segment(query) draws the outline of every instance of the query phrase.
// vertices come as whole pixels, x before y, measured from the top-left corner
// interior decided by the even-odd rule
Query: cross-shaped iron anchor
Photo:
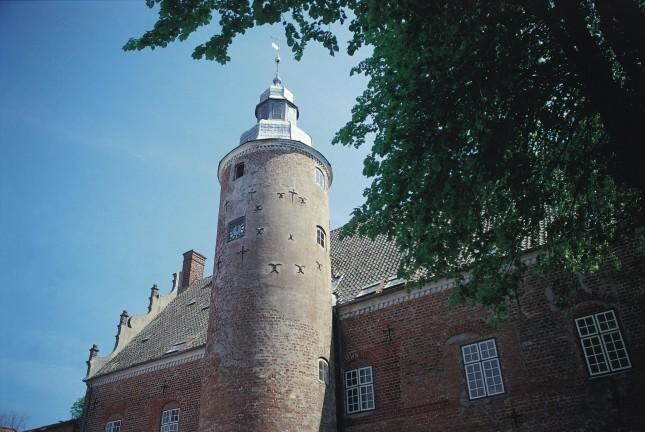
[[[240,251],[236,252],[237,255],[241,255],[241,259],[243,265],[244,262],[244,254],[248,252],[250,250],[246,249],[245,248],[243,244],[242,247]]]

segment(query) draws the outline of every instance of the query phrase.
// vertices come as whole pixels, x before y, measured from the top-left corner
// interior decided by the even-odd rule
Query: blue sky
[[[169,291],[172,272],[180,270],[183,251],[195,249],[205,254],[211,269],[216,228],[219,187],[216,177],[217,162],[238,142],[240,134],[254,124],[253,110],[261,92],[269,85],[274,71],[271,39],[284,40],[280,28],[256,29],[235,42],[228,66],[191,59],[192,48],[209,34],[202,32],[185,42],[149,52],[125,53],[120,48],[129,37],[139,35],[153,24],[156,15],[141,2],[1,2],[0,7],[0,274],[0,335],[0,410],[26,414],[29,428],[67,419],[70,405],[86,390],[82,381],[89,347],[96,342],[105,356],[112,349],[119,312],[144,313],[151,285],[157,283],[163,292]],[[301,112],[299,125],[313,137],[315,146],[327,156],[335,170],[330,203],[333,228],[347,222],[351,209],[362,203],[362,191],[369,183],[360,173],[366,151],[329,145],[333,134],[349,119],[351,106],[366,84],[364,77],[349,77],[349,69],[359,61],[342,54],[330,58],[323,48],[312,45],[301,62],[295,62],[288,50],[283,50],[281,68],[283,81],[294,93]]]

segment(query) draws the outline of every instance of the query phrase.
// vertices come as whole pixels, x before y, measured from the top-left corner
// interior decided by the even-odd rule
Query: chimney
[[[193,250],[183,253],[183,266],[181,276],[181,285],[179,289],[178,294],[182,292],[186,288],[196,281],[202,279],[204,274],[204,266],[206,257],[199,253]]]

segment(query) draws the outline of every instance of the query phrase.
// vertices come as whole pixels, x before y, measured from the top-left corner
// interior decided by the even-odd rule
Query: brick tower
[[[297,127],[299,112],[291,93],[276,74],[273,84],[263,93],[255,110],[257,124],[241,136],[240,143],[219,162],[218,176],[221,187],[214,274],[199,423],[200,432],[228,431],[313,432],[335,430],[335,407],[331,359],[332,301],[330,279],[328,188],[332,182],[331,166],[324,156],[313,148],[309,135]]]

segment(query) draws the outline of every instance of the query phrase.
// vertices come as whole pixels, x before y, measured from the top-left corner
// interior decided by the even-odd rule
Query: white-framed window
[[[346,406],[347,414],[351,414],[375,409],[373,382],[372,367],[369,366],[351,370],[345,371],[345,386]]]
[[[631,363],[628,354],[618,323],[616,316],[613,310],[608,310],[603,312],[576,318],[575,321],[583,352],[587,365],[590,377],[631,368]]]
[[[318,358],[318,378],[319,380],[327,385],[329,384],[329,364],[326,359],[322,358]]]
[[[315,168],[315,180],[316,184],[324,190],[325,188],[325,177],[323,173],[319,168]]]
[[[471,400],[504,393],[504,387],[495,339],[489,339],[484,341],[462,346],[461,349],[469,397]]]
[[[180,408],[172,408],[174,409],[169,409],[162,412],[160,432],[179,432],[179,424]]]
[[[121,430],[121,420],[114,420],[106,423],[105,428],[105,432],[120,432]]]
[[[318,226],[316,228],[316,240],[319,245],[324,249],[325,249],[326,241],[326,234],[322,227]]]

